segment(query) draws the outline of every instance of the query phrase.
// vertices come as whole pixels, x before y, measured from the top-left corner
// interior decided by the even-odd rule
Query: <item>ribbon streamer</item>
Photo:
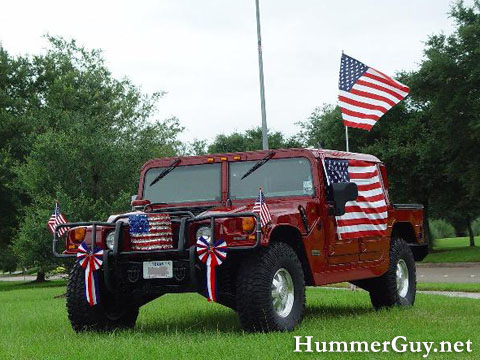
[[[90,251],[85,241],[82,242],[77,251],[77,260],[80,265],[85,271],[85,293],[86,299],[90,306],[95,306],[98,302],[99,297],[98,284],[98,276],[97,271],[103,263],[103,249],[96,248],[94,252]]]
[[[207,273],[206,274],[206,286],[208,298],[208,301],[212,301],[216,302],[216,279],[215,268],[223,263],[226,257],[227,251],[227,243],[223,240],[217,240],[213,245],[208,241],[201,236],[197,241],[197,253],[199,258],[202,262],[206,264]]]

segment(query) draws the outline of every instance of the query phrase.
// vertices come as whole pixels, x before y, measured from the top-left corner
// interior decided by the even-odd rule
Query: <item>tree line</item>
[[[159,120],[155,113],[163,92],[147,95],[127,79],[115,79],[106,65],[101,50],[90,50],[64,38],[47,36],[49,46],[45,53],[32,56],[12,56],[0,43],[0,199],[0,268],[11,271],[19,266],[37,267],[40,281],[46,272],[57,264],[51,255],[51,237],[46,228],[46,223],[52,212],[54,200],[59,200],[62,211],[70,221],[106,219],[109,214],[128,210],[130,195],[136,192],[140,167],[148,159],[179,154],[203,154],[262,149],[260,128],[216,136],[212,143],[196,139],[189,143],[182,143],[177,136],[184,130],[177,118]],[[473,246],[473,221],[480,216],[480,205],[477,200],[480,194],[480,61],[480,4],[477,0],[471,8],[460,2],[452,7],[450,15],[456,25],[452,35],[437,34],[429,37],[417,70],[397,74],[397,78],[411,88],[410,95],[386,114],[369,132],[356,129],[350,131],[351,151],[375,154],[387,164],[391,197],[396,202],[416,202],[424,204],[426,218],[443,218],[453,225],[458,235],[469,234]],[[300,131],[290,138],[275,130],[269,133],[270,148],[317,146],[344,150],[345,137],[340,112],[335,105],[325,104],[313,110],[308,118],[297,123]]]

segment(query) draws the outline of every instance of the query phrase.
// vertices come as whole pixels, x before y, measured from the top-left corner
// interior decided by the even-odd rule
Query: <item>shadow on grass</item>
[[[25,282],[26,281],[0,281],[0,292],[7,291],[21,290],[28,289],[50,288],[55,287],[62,287],[66,286],[66,280],[48,280],[44,282],[29,281]]]
[[[362,307],[342,306],[338,305],[334,306],[327,306],[311,305],[306,307],[305,315],[304,320],[318,319],[323,318],[330,318],[328,319],[336,318],[360,316],[373,313],[377,312],[371,307]]]
[[[216,333],[229,334],[238,334],[243,332],[237,314],[231,310],[226,310],[221,312],[197,314],[194,316],[190,316],[170,321],[159,318],[154,320],[149,319],[147,323],[138,324],[133,331],[140,333],[152,333],[166,335],[166,336],[179,333],[200,334]],[[323,318],[328,318],[355,317],[370,314],[375,312],[374,308],[366,307],[332,306],[306,306],[303,324],[306,325],[311,321],[317,321]]]
[[[210,313],[194,314],[180,318],[172,319],[165,319],[159,318],[154,320],[150,319],[145,323],[137,323],[137,325],[133,331],[143,333],[151,333],[169,335],[180,333],[198,334],[215,333],[221,333],[228,334],[241,333],[242,331],[237,314],[231,310],[226,310],[220,312]]]

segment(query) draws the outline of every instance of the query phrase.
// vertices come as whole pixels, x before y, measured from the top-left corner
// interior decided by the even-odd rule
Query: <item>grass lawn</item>
[[[480,237],[475,238],[476,247],[469,247],[469,241],[468,237],[460,237],[456,238],[447,238],[434,240],[434,249],[422,262],[437,263],[462,262],[480,262]]]
[[[473,341],[471,354],[430,353],[429,358],[435,359],[480,358],[480,301],[471,299],[455,299],[439,296],[418,294],[415,306],[409,309],[395,309],[376,312],[372,309],[367,293],[317,288],[308,288],[306,316],[301,326],[292,333],[246,334],[241,331],[236,314],[232,311],[219,305],[207,303],[206,299],[194,294],[167,295],[143,307],[135,329],[107,334],[99,333],[74,334],[67,319],[64,298],[54,298],[65,292],[64,283],[57,282],[55,287],[38,287],[27,285],[1,283],[0,300],[1,307],[0,326],[0,359],[196,359],[284,359],[288,358],[377,359],[387,359],[402,356],[408,359],[422,359],[422,354],[368,353],[330,353],[322,354],[294,353],[294,335],[313,336],[315,341],[390,341],[396,336],[403,335],[410,341]]]

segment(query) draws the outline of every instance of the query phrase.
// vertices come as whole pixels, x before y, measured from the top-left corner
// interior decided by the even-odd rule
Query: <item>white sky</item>
[[[88,48],[102,48],[108,65],[116,77],[128,77],[146,93],[163,90],[169,92],[159,103],[159,119],[175,115],[187,129],[180,139],[190,141],[196,138],[212,140],[215,134],[244,130],[261,124],[254,0],[222,0],[81,1],[3,1],[0,7],[0,41],[9,52],[15,54],[38,53],[47,46],[42,35],[48,33],[76,39]],[[306,119],[317,105],[336,102],[339,64],[342,49],[351,56],[390,75],[397,71],[414,69],[421,59],[423,44],[429,34],[452,31],[452,22],[447,16],[451,2],[446,0],[409,0],[395,1],[381,0],[343,1],[309,0],[260,0],[268,126],[292,136],[298,130],[293,123]]]

